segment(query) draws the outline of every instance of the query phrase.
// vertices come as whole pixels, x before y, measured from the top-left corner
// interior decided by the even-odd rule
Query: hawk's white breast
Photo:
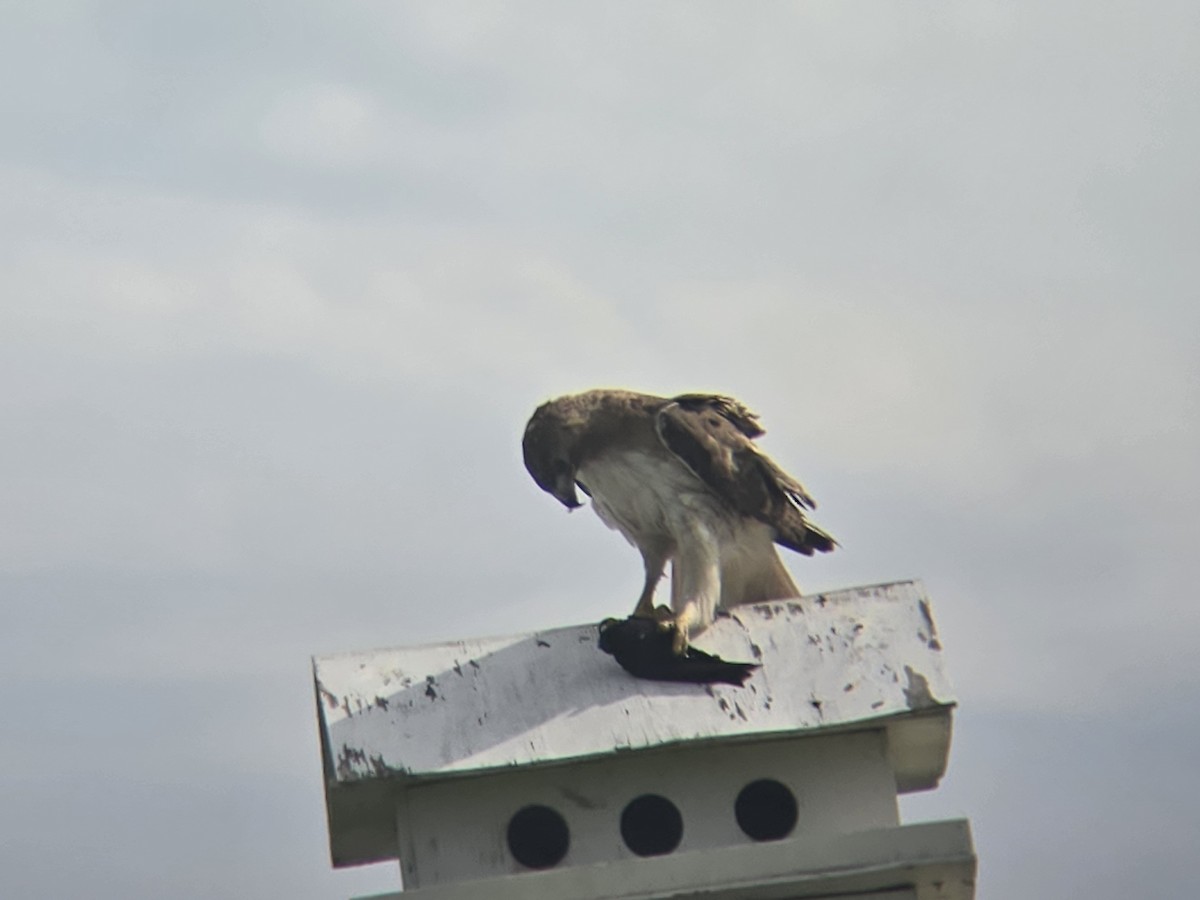
[[[645,540],[669,537],[677,541],[700,523],[717,533],[728,531],[731,517],[718,498],[683,465],[672,457],[632,451],[607,455],[580,467],[579,480],[591,495],[596,513],[608,526],[619,531],[632,543],[639,545]]]

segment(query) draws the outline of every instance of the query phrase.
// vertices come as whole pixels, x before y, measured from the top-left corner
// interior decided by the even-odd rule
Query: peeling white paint
[[[924,591],[918,582],[901,582],[739,608],[730,619],[720,619],[694,643],[727,659],[762,663],[745,686],[673,684],[634,679],[596,647],[596,626],[576,626],[531,634],[325,657],[315,660],[322,736],[334,760],[338,783],[386,775],[424,777],[610,754],[614,747],[643,748],[668,743],[838,727],[954,704]]]

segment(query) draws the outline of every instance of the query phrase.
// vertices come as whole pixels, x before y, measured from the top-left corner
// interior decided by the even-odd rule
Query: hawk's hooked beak
[[[573,473],[565,473],[556,479],[551,494],[570,511],[583,505],[577,495]]]

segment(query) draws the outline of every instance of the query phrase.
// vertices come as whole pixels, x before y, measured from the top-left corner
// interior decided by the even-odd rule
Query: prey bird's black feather
[[[632,616],[623,620],[609,619],[601,623],[598,644],[601,650],[613,656],[623,669],[636,677],[650,680],[700,683],[723,683],[741,686],[758,666],[748,663],[728,662],[689,645],[682,656],[674,652],[672,630],[664,628],[654,619]]]

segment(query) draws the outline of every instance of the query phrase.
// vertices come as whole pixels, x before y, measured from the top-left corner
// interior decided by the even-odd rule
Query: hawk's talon
[[[680,657],[686,656],[689,646],[688,635],[686,631],[673,625],[674,631],[672,638],[672,648],[675,656]]]

